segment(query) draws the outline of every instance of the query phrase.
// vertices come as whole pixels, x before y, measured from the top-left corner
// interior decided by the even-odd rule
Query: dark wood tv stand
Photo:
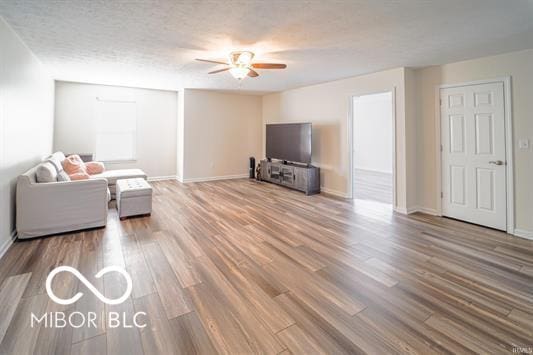
[[[302,165],[280,161],[273,161],[269,159],[261,160],[261,180],[266,181],[301,191],[309,195],[320,193],[320,168],[308,165]]]

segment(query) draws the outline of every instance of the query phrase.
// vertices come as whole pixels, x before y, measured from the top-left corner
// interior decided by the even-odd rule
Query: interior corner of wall
[[[176,176],[176,180],[182,183],[183,183],[183,176],[181,172],[177,172]]]

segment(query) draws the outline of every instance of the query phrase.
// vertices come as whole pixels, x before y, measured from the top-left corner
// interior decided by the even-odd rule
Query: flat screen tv
[[[291,162],[295,162],[311,164],[312,130],[312,123],[290,123],[286,124],[266,124],[266,158],[277,159]]]

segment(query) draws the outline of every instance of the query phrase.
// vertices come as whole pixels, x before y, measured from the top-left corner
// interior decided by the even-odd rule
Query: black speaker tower
[[[250,157],[249,160],[249,177],[250,179],[254,179],[255,177],[255,159],[254,157]]]

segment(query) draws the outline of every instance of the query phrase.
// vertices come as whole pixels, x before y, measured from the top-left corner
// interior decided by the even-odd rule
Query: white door
[[[442,178],[442,209],[443,215],[502,230],[506,230],[506,159],[504,100],[503,83],[491,83],[440,89],[441,107]]]

